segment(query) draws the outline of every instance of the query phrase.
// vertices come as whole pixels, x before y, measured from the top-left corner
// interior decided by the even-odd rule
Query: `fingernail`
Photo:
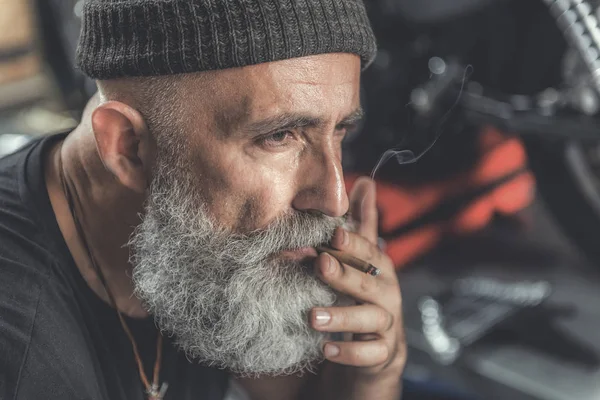
[[[345,229],[341,228],[340,227],[341,240],[341,244],[344,246],[348,245],[349,241],[349,237],[348,233]]]
[[[333,273],[335,267],[334,266],[333,257],[330,255],[325,253],[325,258],[326,256],[327,261],[322,267],[322,273],[325,274],[329,274]]]
[[[322,310],[317,310],[315,313],[315,323],[317,326],[321,326],[325,325],[329,323],[331,319],[331,315],[327,312]]]
[[[338,356],[340,352],[340,350],[338,346],[329,343],[325,345],[324,350],[325,357],[330,358]]]

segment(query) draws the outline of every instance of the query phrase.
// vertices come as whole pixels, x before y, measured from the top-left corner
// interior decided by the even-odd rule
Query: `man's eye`
[[[349,124],[339,127],[338,131],[340,132],[342,136],[350,136],[354,134],[358,129],[359,128],[357,124]]]
[[[259,138],[259,143],[263,145],[272,146],[281,146],[285,144],[286,140],[290,138],[293,134],[289,131],[283,131],[275,133]]]

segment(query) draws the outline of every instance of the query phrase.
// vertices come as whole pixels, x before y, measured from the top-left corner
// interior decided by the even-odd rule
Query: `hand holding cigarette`
[[[350,232],[338,227],[329,246],[317,248],[319,255],[315,265],[317,276],[336,291],[350,296],[357,300],[358,305],[346,307],[325,307],[313,309],[310,315],[312,328],[322,332],[352,333],[352,341],[331,341],[324,344],[323,351],[328,362],[324,363],[320,374],[322,385],[317,385],[316,392],[311,398],[355,400],[364,399],[398,399],[401,391],[401,377],[406,359],[406,349],[403,330],[400,289],[392,260],[377,246],[378,232],[374,182],[369,179],[359,179],[350,196],[350,212],[358,227],[357,232]],[[339,381],[340,385],[331,386],[334,381]],[[342,374],[346,379],[335,379]]]
[[[337,250],[325,247],[317,247],[316,250],[320,253],[326,253],[331,255],[341,262],[358,270],[366,273],[372,276],[379,276],[381,271],[378,268],[367,262]]]

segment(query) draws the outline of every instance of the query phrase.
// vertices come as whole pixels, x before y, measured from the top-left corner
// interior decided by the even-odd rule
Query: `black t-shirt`
[[[0,160],[0,400],[84,399],[121,400],[141,400],[145,398],[131,346],[120,324],[115,310],[99,299],[87,285],[76,266],[60,232],[45,186],[43,166],[44,155],[50,146],[66,135],[59,135],[36,141],[23,149]],[[227,386],[227,374],[220,370],[203,367],[188,361],[184,355],[176,349],[170,339],[165,338],[160,382],[169,382],[166,399],[223,400]],[[143,320],[126,318],[138,344],[147,375],[151,379],[156,353],[157,331],[151,318]]]

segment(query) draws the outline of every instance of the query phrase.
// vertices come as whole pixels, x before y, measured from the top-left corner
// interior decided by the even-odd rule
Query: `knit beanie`
[[[77,65],[89,78],[106,79],[125,77],[169,75],[239,67],[280,60],[327,53],[352,53],[361,56],[363,70],[373,61],[376,53],[376,42],[362,0],[86,0],[84,4],[81,35],[77,52]]]

